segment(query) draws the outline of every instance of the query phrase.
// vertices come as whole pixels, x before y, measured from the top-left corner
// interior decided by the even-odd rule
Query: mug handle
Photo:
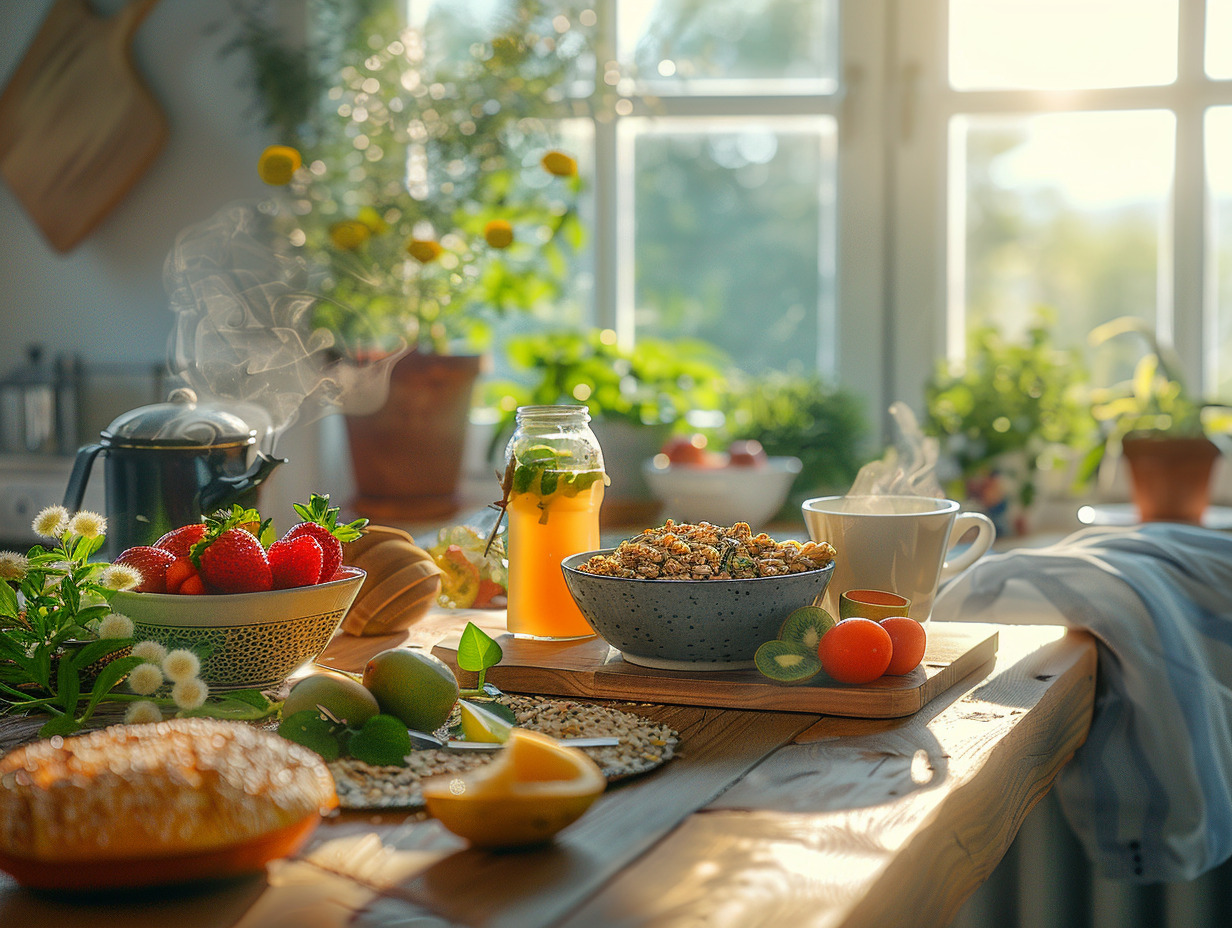
[[[942,567],[940,580],[944,580],[954,576],[973,564],[991,548],[996,536],[995,527],[990,518],[982,513],[974,512],[961,512],[956,516],[947,545],[947,558]],[[948,558],[948,553],[963,535],[973,527],[977,529],[978,534],[968,549],[954,559]]]

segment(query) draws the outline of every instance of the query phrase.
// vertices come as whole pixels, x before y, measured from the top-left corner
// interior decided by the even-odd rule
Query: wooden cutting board
[[[995,657],[998,641],[997,627],[985,624],[929,622],[926,653],[921,666],[905,676],[887,676],[862,687],[835,683],[822,674],[805,684],[790,686],[773,683],[754,669],[722,672],[665,671],[643,667],[622,660],[620,653],[598,637],[565,642],[529,641],[505,634],[496,638],[503,651],[502,662],[488,670],[486,680],[509,692],[729,708],[803,712],[866,718],[897,718],[913,714],[939,694]],[[456,661],[457,635],[442,640],[432,651],[466,679],[472,676],[458,670]]]
[[[166,118],[133,66],[130,46],[135,32],[158,0],[135,0],[110,19],[99,18],[84,0],[57,0],[0,97],[0,171],[29,215],[56,251],[69,252],[101,222],[150,166],[169,136]]]

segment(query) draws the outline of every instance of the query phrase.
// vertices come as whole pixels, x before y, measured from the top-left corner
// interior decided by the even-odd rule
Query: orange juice
[[[598,515],[604,492],[603,472],[575,472],[570,474],[548,471],[544,476],[558,476],[547,494],[539,478],[523,490],[511,492],[508,502],[508,629],[517,636],[542,638],[573,638],[594,635],[593,631],[578,609],[565,584],[560,562],[569,555],[597,549],[600,545]]]

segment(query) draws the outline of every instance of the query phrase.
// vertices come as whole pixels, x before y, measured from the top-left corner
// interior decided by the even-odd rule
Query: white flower
[[[116,613],[110,613],[102,618],[98,627],[97,634],[100,639],[127,638],[132,636],[134,629],[132,621],[126,616]]]
[[[167,650],[161,643],[151,640],[144,640],[134,644],[131,652],[133,656],[136,656],[160,665],[167,655]]]
[[[124,723],[133,725],[154,723],[162,721],[162,713],[160,709],[154,702],[143,700],[132,703],[125,712]]]
[[[105,588],[115,590],[127,590],[138,586],[142,581],[142,576],[136,569],[128,565],[112,564],[104,568],[99,575],[99,582]]]
[[[133,669],[128,678],[128,685],[132,692],[141,695],[150,695],[157,691],[164,681],[163,672],[157,664],[147,662],[139,665]]]
[[[195,653],[186,649],[177,649],[169,652],[162,662],[162,669],[167,678],[174,682],[181,682],[197,676],[200,671],[200,663]]]
[[[97,512],[82,510],[71,517],[67,527],[69,532],[84,538],[92,539],[105,534],[107,526],[106,518]]]
[[[69,522],[69,513],[63,506],[53,505],[44,508],[37,514],[32,523],[32,528],[35,533],[41,536],[51,538],[57,538],[67,529]]]
[[[0,551],[0,581],[19,581],[25,578],[28,567],[28,560],[26,556],[13,551]]]
[[[176,682],[172,689],[172,698],[181,709],[188,710],[196,709],[204,703],[209,691],[205,683],[195,676]]]

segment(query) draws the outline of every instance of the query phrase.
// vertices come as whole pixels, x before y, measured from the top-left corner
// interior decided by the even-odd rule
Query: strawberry
[[[142,546],[127,548],[113,562],[131,567],[141,575],[141,582],[132,589],[136,592],[163,593],[167,591],[166,576],[169,567],[176,560],[176,556],[168,550],[152,546]]]
[[[167,532],[154,543],[154,547],[164,549],[169,551],[178,558],[188,558],[191,546],[202,540],[206,531],[205,523],[191,523]]]
[[[273,580],[265,550],[255,534],[239,526],[250,520],[250,512],[235,504],[231,512],[223,511],[207,518],[205,536],[192,546],[190,555],[205,585],[223,593],[244,593],[271,590]]]
[[[183,595],[201,595],[208,592],[199,574],[194,574],[185,579],[178,592]]]
[[[312,494],[308,505],[296,503],[294,508],[304,521],[294,526],[284,535],[284,539],[306,535],[316,539],[323,553],[323,562],[317,582],[327,582],[333,577],[343,559],[342,544],[359,538],[368,522],[367,518],[340,525],[336,521],[341,508],[329,508],[329,496]]]
[[[316,584],[321,574],[324,557],[320,544],[312,537],[305,534],[292,537],[287,537],[273,543],[268,550],[268,560],[273,579],[273,589],[284,589]]]
[[[190,578],[198,577],[197,569],[189,557],[185,556],[174,560],[172,564],[167,567],[164,577],[166,593],[178,593],[183,592],[182,587]]]

